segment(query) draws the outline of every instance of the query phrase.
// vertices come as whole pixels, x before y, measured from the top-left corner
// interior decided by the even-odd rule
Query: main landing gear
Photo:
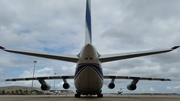
[[[97,97],[103,97],[103,94],[97,94]]]
[[[103,97],[103,94],[101,94],[102,90],[100,90],[98,95],[97,93],[97,97]]]
[[[76,96],[77,98],[82,96],[79,94],[75,94],[75,98]]]
[[[81,95],[79,94],[75,94],[76,99],[77,98],[81,97]],[[97,98],[98,96],[99,98],[104,96],[102,95],[104,94],[97,94]]]
[[[77,98],[82,96],[80,94],[76,89],[76,92],[75,97],[77,97]]]
[[[77,98],[81,97],[81,94],[76,90],[75,98],[76,97]],[[98,98],[103,97],[103,94],[101,94],[102,90],[101,89],[97,95],[97,97],[100,97]]]

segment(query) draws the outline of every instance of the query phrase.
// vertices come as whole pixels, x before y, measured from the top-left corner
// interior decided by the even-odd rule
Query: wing
[[[171,81],[171,79],[161,78],[156,78],[142,77],[138,77],[124,76],[104,76],[104,79],[131,79],[135,80],[133,79],[138,80],[147,80],[160,81]]]
[[[4,81],[23,81],[34,80],[38,80],[45,79],[43,80],[47,79],[45,80],[56,79],[72,79],[75,77],[73,76],[47,76],[45,77],[33,77],[21,78],[17,78],[7,79]],[[138,77],[124,76],[103,76],[105,80],[106,79],[130,79],[145,80],[149,80],[164,81],[171,81],[171,79],[160,78],[156,78],[142,77]]]
[[[51,59],[59,60],[71,62],[75,62],[76,63],[79,59],[80,58],[76,55],[63,55],[49,54],[42,53],[32,52],[25,51],[15,50],[5,49],[4,47],[0,46],[0,50],[1,49],[8,52],[20,54],[32,56],[41,57]]]
[[[144,56],[157,54],[169,52],[174,50],[180,47],[180,46],[175,46],[169,49],[159,50],[144,51],[136,52],[123,53],[119,54],[102,55],[100,55],[99,60],[102,62],[107,62],[112,61],[125,59],[139,57]]]
[[[57,79],[72,79],[75,77],[73,76],[48,76],[44,77],[34,77],[20,78],[15,78],[9,79],[5,79],[5,81],[22,81],[35,80],[44,80]]]

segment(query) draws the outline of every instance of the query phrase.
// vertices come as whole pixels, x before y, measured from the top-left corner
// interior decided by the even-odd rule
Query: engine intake
[[[114,83],[110,83],[108,86],[109,89],[113,89],[115,86],[115,84]]]
[[[64,89],[69,89],[70,87],[71,86],[67,83],[64,83],[63,86]]]
[[[127,89],[130,90],[135,90],[137,88],[136,84],[129,84],[128,86],[127,84]]]

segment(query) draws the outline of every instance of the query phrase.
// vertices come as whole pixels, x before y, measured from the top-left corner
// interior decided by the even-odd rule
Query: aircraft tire
[[[103,94],[97,94],[97,97],[103,97]]]
[[[82,96],[79,94],[75,94],[76,99],[77,98]]]

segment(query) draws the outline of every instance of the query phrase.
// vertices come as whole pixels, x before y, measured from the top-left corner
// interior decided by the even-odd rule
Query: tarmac
[[[105,96],[101,98],[97,98],[96,96],[83,96],[80,98],[75,98],[74,95],[0,95],[0,101],[180,101],[180,95],[103,95]]]

